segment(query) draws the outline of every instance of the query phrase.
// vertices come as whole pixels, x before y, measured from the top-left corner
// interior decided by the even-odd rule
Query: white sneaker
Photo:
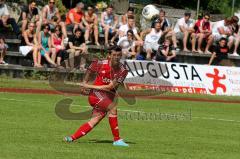
[[[235,53],[232,54],[232,56],[239,56],[239,54],[235,52]]]
[[[4,61],[2,61],[1,63],[0,61],[0,65],[7,65],[9,64]]]

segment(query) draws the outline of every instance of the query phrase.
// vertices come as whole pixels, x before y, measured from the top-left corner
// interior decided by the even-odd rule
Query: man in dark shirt
[[[69,53],[69,64],[71,69],[75,68],[74,67],[74,62],[75,56],[80,56],[81,60],[80,61],[80,69],[81,71],[85,71],[85,65],[88,52],[88,49],[85,43],[85,41],[84,36],[80,28],[79,28],[75,30],[74,34],[69,40],[68,45],[69,43],[67,52]]]
[[[162,45],[160,45],[157,53],[155,59],[156,61],[171,62],[176,62],[176,51],[174,47],[173,48],[171,40],[167,38]]]
[[[18,22],[19,23],[22,25],[22,32],[24,32],[26,30],[28,22],[34,22],[37,27],[37,32],[41,31],[40,30],[41,25],[40,20],[39,12],[38,11],[35,0],[31,0],[33,1],[30,1],[29,5],[23,6],[21,12]]]
[[[227,40],[226,38],[222,38],[219,40],[219,44],[216,46],[214,51],[209,61],[209,65],[213,64],[214,65],[226,65],[224,64],[226,60],[227,59],[228,59],[229,48],[228,48],[227,44]]]

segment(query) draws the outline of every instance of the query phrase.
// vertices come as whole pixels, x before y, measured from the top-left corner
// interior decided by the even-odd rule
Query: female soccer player
[[[64,140],[67,142],[72,142],[85,135],[91,131],[108,113],[109,122],[114,138],[113,146],[129,146],[120,138],[119,133],[118,122],[117,118],[116,97],[116,91],[118,87],[124,80],[128,73],[128,71],[120,61],[122,55],[122,51],[120,47],[114,46],[111,50],[110,56],[107,60],[99,61],[97,60],[92,63],[89,67],[85,77],[83,83],[79,84],[85,89],[90,89],[89,100],[90,105],[93,107],[91,119],[86,123],[81,126],[73,135],[65,137]],[[97,73],[97,76],[95,80],[94,84],[89,84],[89,78],[92,73]]]

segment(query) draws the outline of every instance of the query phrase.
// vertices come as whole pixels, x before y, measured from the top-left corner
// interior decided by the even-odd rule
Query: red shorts
[[[92,90],[89,95],[88,101],[89,99],[89,103],[93,108],[93,113],[95,113],[100,112],[101,114],[104,113],[108,113],[106,112],[110,109],[108,109],[109,106],[114,103],[115,93],[109,93],[105,91],[96,90]]]

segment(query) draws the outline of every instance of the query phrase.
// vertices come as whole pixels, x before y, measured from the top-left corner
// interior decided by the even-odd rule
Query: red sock
[[[114,141],[116,141],[120,139],[119,132],[118,124],[118,120],[117,117],[109,117],[109,122],[113,136],[114,137]]]
[[[71,136],[73,140],[75,140],[85,135],[92,130],[92,127],[88,124],[90,123],[86,123],[84,124]]]

